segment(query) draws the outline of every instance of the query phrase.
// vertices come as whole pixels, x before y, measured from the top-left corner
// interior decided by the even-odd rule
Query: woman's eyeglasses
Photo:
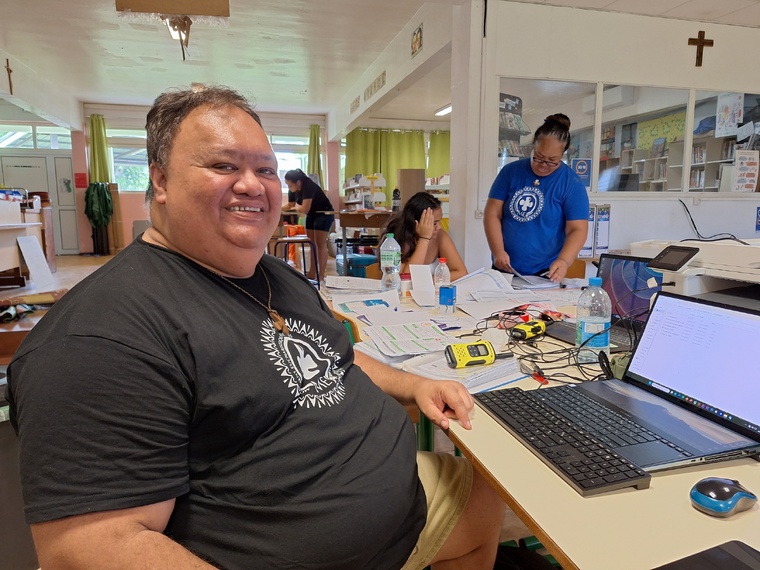
[[[557,167],[561,163],[537,158],[536,159],[535,155],[531,154],[531,160],[535,163],[544,165],[548,167],[553,168]]]

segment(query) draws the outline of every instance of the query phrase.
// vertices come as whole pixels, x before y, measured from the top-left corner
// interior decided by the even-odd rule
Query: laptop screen
[[[728,421],[756,439],[760,433],[760,390],[759,373],[752,356],[757,349],[757,340],[760,336],[760,313],[750,310],[667,293],[659,293],[626,373],[626,380],[641,384],[669,395],[689,408],[699,410],[702,414]]]
[[[648,258],[623,255],[602,254],[600,258],[597,276],[602,278],[602,286],[608,294],[612,303],[612,316],[618,318],[624,317],[642,322],[646,321],[650,305],[650,300],[655,293],[660,290],[663,281],[662,274],[647,267]],[[649,278],[654,278],[657,285],[651,288],[648,283]]]

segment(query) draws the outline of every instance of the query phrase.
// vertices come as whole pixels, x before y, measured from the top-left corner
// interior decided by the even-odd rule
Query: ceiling
[[[198,19],[192,24],[187,61],[183,61],[180,46],[160,21],[144,15],[123,16],[115,11],[114,0],[39,0],[24,2],[0,0],[0,48],[81,102],[148,105],[165,88],[203,82],[230,85],[254,99],[260,111],[323,114],[330,110],[356,81],[425,2],[419,0],[230,0],[230,17],[221,24]],[[522,0],[531,3],[629,13],[753,27],[760,27],[760,0]],[[444,57],[438,67],[407,83],[407,88],[372,112],[373,118],[434,120],[433,112],[450,100],[450,57]],[[445,10],[465,0],[428,0]]]

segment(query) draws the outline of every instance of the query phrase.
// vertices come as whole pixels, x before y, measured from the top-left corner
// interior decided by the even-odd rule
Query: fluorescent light
[[[436,116],[443,116],[448,114],[452,112],[452,106],[453,105],[449,104],[437,110],[435,113]]]

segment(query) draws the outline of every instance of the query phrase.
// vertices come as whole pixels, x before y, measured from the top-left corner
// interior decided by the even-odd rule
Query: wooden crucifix
[[[7,57],[6,61],[6,65],[5,68],[7,72],[8,77],[9,89],[9,94],[13,96],[13,88],[12,79],[11,75],[13,71],[10,66],[9,64],[9,60]]]
[[[696,56],[696,60],[695,67],[701,67],[702,63],[703,53],[704,47],[710,47],[714,46],[714,41],[710,39],[705,39],[705,31],[699,31],[697,38],[689,38],[688,45],[697,47]]]

